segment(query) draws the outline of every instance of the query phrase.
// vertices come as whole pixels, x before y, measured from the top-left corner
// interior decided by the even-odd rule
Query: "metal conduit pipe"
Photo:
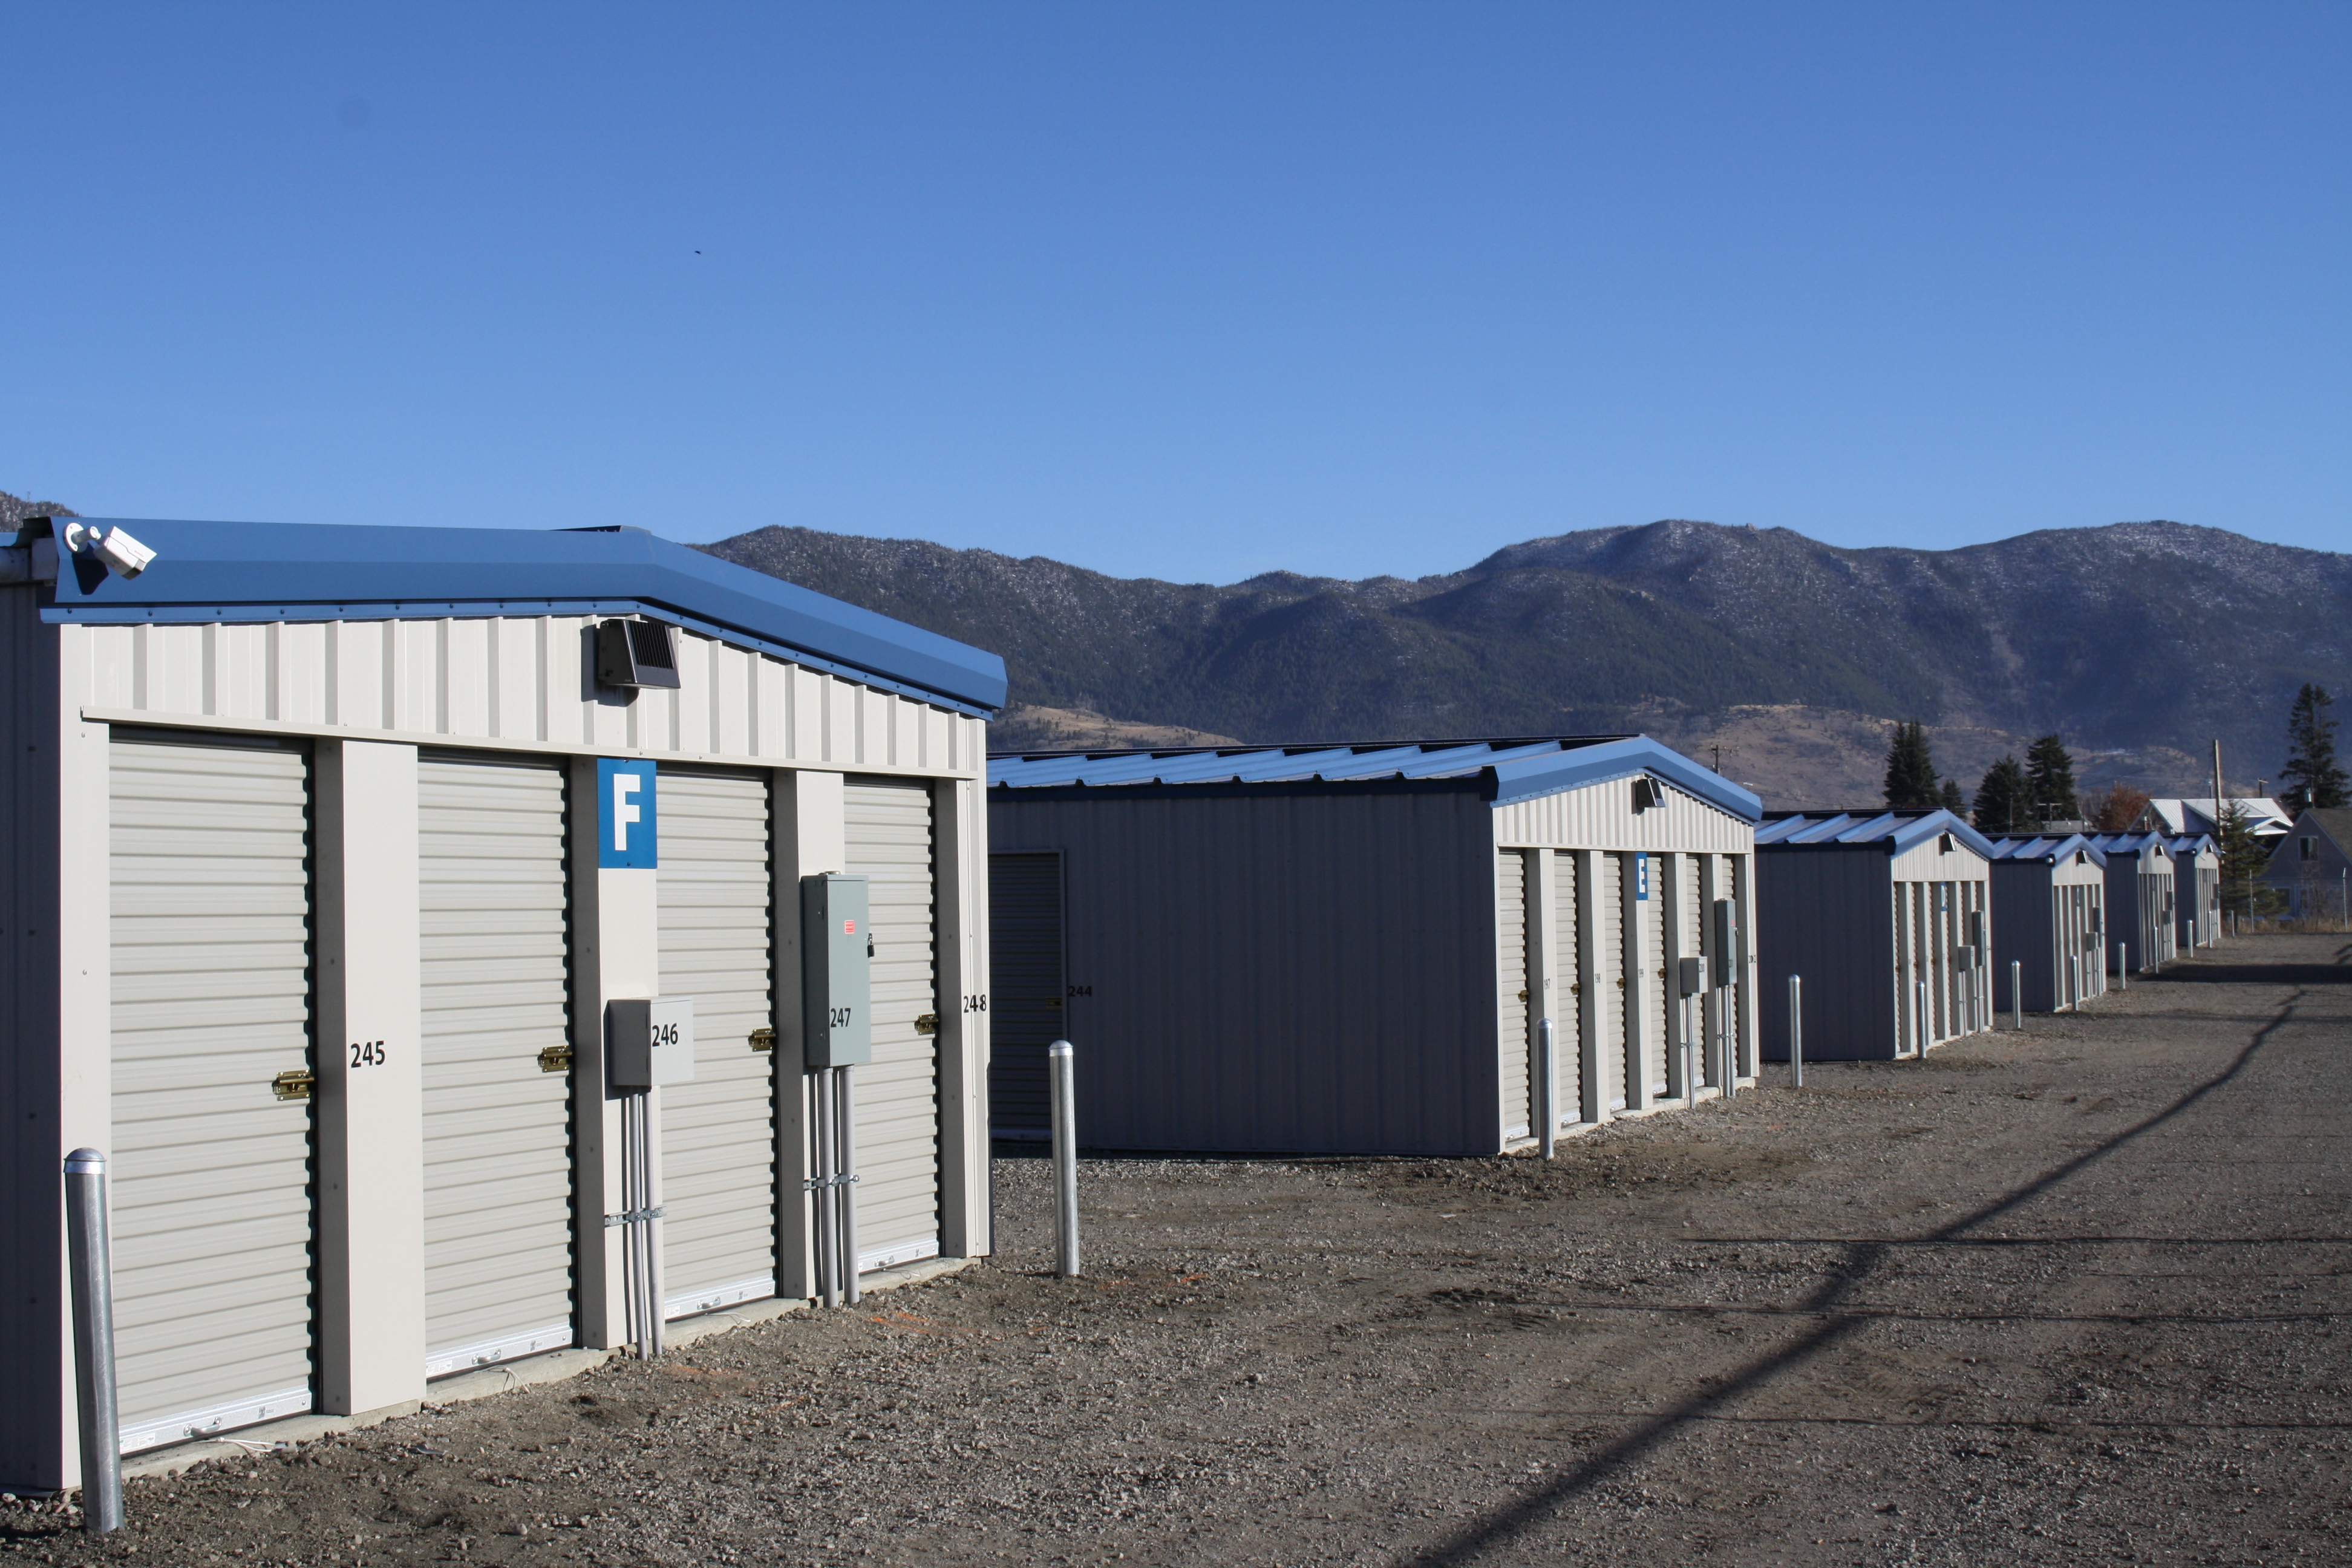
[[[838,1214],[840,1294],[847,1305],[856,1306],[861,1299],[856,1194],[857,1182],[853,1067],[844,1066],[834,1068],[835,1097],[834,1112],[838,1164],[832,1190]]]
[[[118,1397],[110,1282],[110,1254],[103,1156],[98,1151],[80,1147],[68,1156],[63,1166],[66,1197],[85,1531],[95,1536],[110,1532],[123,1523]]]

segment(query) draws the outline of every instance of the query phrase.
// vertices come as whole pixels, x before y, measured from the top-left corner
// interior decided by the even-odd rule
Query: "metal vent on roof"
[[[680,685],[676,649],[677,628],[662,623],[644,620],[609,619],[600,623],[597,629],[597,679],[601,685],[618,688],[678,689]]]
[[[1633,780],[1633,809],[1637,813],[1665,805],[1663,787],[1654,778],[1644,775]]]

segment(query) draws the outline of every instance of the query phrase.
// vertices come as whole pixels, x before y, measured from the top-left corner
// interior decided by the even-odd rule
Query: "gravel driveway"
[[[2285,935],[2242,940],[2071,1016],[1956,1044],[1918,1065],[1824,1065],[1730,1104],[1620,1123],[1541,1161],[1090,1161],[1084,1171],[1089,1279],[1052,1279],[1044,1163],[998,1162],[999,1257],[931,1283],[708,1339],[652,1365],[629,1364],[131,1489],[129,1529],[94,1548],[53,1510],[0,1510],[0,1561],[373,1563],[2349,1563],[2347,1112],[2352,1112],[2352,942]]]

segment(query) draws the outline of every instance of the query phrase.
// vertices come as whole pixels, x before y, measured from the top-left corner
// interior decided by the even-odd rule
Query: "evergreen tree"
[[[2036,739],[2030,748],[2026,763],[2030,810],[2037,822],[2076,820],[2082,816],[2076,795],[2071,758],[2058,733],[2051,733]]]
[[[1939,801],[1941,807],[1958,816],[1965,816],[1968,810],[1968,804],[1956,779],[1948,777],[1943,782]]]
[[[1975,795],[1972,815],[1975,826],[1982,832],[1998,835],[2023,831],[2029,826],[2029,785],[2025,771],[2013,755],[2006,755],[1986,771]]]
[[[2328,692],[2314,683],[2305,683],[2301,688],[2291,712],[2288,734],[2293,753],[2281,773],[2283,805],[2294,816],[2310,807],[2333,808],[2351,804],[2346,770],[2336,763],[2334,734],[2337,722],[2326,715],[2333,700]]]
[[[1897,723],[1887,755],[1885,790],[1886,805],[1895,808],[1935,808],[1939,803],[1937,776],[1928,742],[1922,725],[1916,721]]]
[[[2224,805],[2215,837],[2220,859],[2220,890],[2225,910],[2237,913],[2263,913],[2280,899],[2260,880],[2270,858],[2270,849],[2252,832],[2250,816],[2241,805],[2231,800]]]

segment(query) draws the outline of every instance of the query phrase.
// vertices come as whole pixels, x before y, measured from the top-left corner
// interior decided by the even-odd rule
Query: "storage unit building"
[[[1809,1059],[1889,1059],[1917,1056],[1935,1045],[1987,1026],[1990,994],[1983,982],[1990,939],[1990,842],[1950,811],[1773,814],[1757,832],[1759,972],[1768,994],[1761,1008],[1764,1059],[1788,1059],[1787,977],[1801,975],[1803,1050]]]
[[[1077,1047],[1078,1133],[1088,1145],[1123,1149],[1488,1154],[1528,1144],[1541,1084],[1529,1082],[1539,1024],[1554,1026],[1558,1122],[1568,1129],[1684,1098],[1678,960],[1703,957],[1708,967],[1699,1036],[1730,1043],[1730,1065],[1695,1069],[1698,1089],[1753,1072],[1755,1016],[1746,953],[1754,796],[1646,738],[1547,738],[1418,744],[1029,754],[991,760],[996,1131],[1017,1138],[1045,1131],[1044,1046],[1065,1035]]]
[[[77,1479],[59,1162],[79,1145],[108,1155],[124,1447],[139,1449],[304,1411],[367,1412],[423,1398],[431,1376],[556,1347],[623,1343],[631,1286],[665,1317],[812,1292],[808,1074],[803,1068],[801,881],[822,872],[866,878],[873,894],[871,1064],[855,1073],[859,1265],[987,1250],[985,1104],[984,919],[983,723],[1004,690],[996,658],[632,530],[549,531],[36,521],[0,556],[0,626],[9,665],[5,1029],[5,1247],[22,1286],[0,1303],[0,1485],[51,1489]],[[626,1076],[625,1023],[660,998],[691,1081]],[[650,1200],[615,1226],[638,1176]]]
[[[2043,1014],[2069,1009],[2106,990],[2104,948],[2105,857],[2081,835],[2057,837],[2015,837],[1994,839],[1990,871],[1993,937],[1990,976],[1996,1013],[2020,1005],[2011,992],[2011,965],[2016,964],[2022,1009]]]
[[[2172,836],[2167,847],[2175,869],[2174,925],[2175,952],[2211,944],[2218,937],[2220,927],[2220,857],[2217,845],[2209,835]]]
[[[2169,853],[2170,838],[2158,832],[2095,835],[2090,841],[2106,856],[2106,904],[2109,926],[2103,962],[2112,969],[2118,962],[2118,954],[2130,972],[2150,972],[2173,956],[2177,872]]]

